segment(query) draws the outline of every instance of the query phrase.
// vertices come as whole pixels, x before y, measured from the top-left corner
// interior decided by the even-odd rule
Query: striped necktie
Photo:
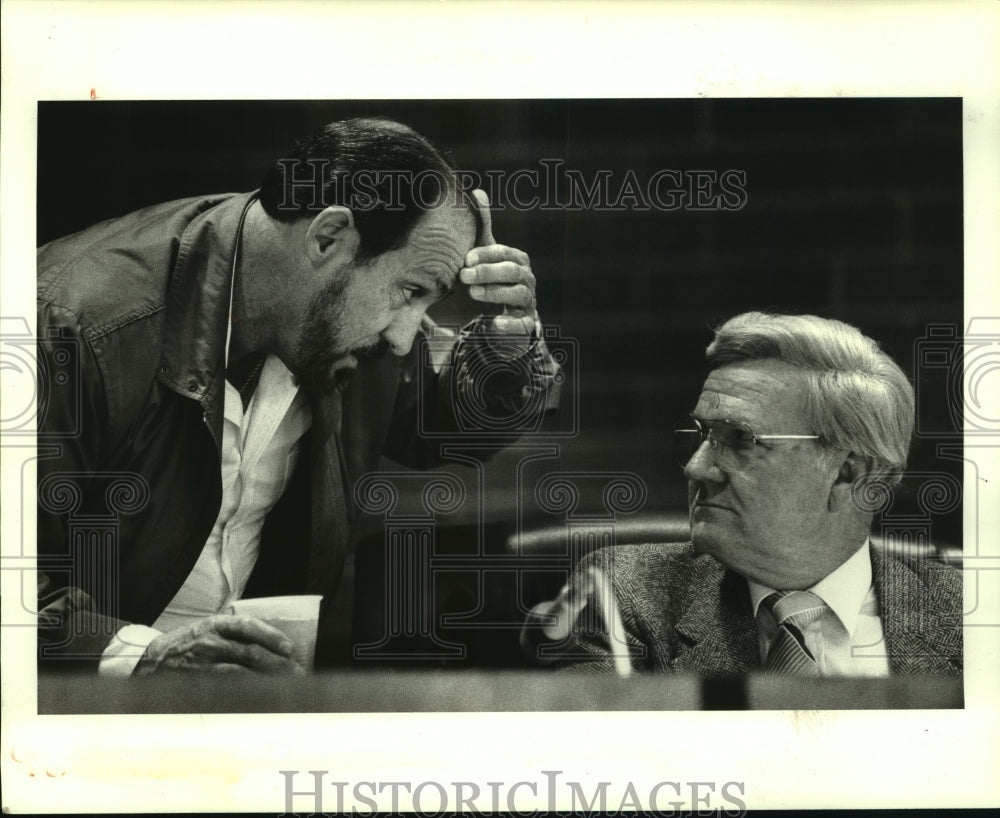
[[[778,625],[778,632],[768,651],[765,667],[767,672],[811,676],[820,676],[816,660],[805,646],[802,632],[811,623],[819,619],[827,608],[824,602],[813,593],[801,591],[786,591],[770,594],[763,603],[773,615]]]

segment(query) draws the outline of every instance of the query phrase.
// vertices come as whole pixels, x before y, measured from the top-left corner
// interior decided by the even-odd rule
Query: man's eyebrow
[[[457,275],[453,276],[449,275],[438,269],[425,269],[418,270],[418,274],[434,280],[434,289],[439,299],[445,298],[452,294],[457,287],[458,279]]]

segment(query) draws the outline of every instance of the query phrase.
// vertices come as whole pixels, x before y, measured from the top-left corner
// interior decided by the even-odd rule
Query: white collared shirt
[[[98,668],[101,675],[131,675],[148,643],[160,633],[184,626],[221,611],[241,596],[258,557],[263,521],[285,490],[298,459],[302,437],[311,425],[311,411],[306,397],[297,389],[290,372],[276,356],[266,357],[257,387],[245,411],[238,390],[225,381],[223,436],[221,453],[222,499],[217,520],[194,567],[178,592],[151,628],[140,625],[128,625],[118,632],[103,654]]]
[[[877,596],[873,585],[869,545],[867,539],[858,551],[826,577],[807,590],[821,598],[828,607],[821,618],[807,626],[802,632],[806,646],[816,659],[821,676],[888,677],[890,672]],[[748,579],[751,601],[758,628],[760,656],[763,663],[778,627],[774,617],[762,603],[775,590]]]

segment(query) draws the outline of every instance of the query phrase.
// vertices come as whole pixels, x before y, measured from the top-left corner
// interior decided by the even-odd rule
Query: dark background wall
[[[714,324],[748,309],[808,312],[846,320],[878,340],[920,386],[919,425],[927,429],[953,429],[945,371],[921,365],[917,347],[931,327],[962,324],[962,140],[960,99],[764,99],[756,100],[630,100],[40,103],[38,114],[38,244],[150,203],[203,193],[256,188],[265,168],[301,136],[326,122],[347,116],[382,114],[404,121],[448,149],[462,167],[480,172],[540,168],[539,159],[559,159],[591,180],[598,171],[609,171],[614,192],[630,169],[643,181],[660,169],[745,171],[746,204],[737,210],[610,210],[505,206],[493,214],[496,239],[529,251],[538,281],[539,310],[572,357],[565,388],[565,412],[526,442],[555,447],[553,456],[527,462],[524,448],[501,456],[485,471],[483,504],[456,511],[456,521],[513,519],[546,521],[560,517],[540,508],[531,487],[551,471],[634,474],[648,489],[643,511],[679,511],[685,504],[684,480],[670,450],[669,429],[692,407],[705,374],[701,359]],[[937,438],[917,439],[910,464],[914,472],[960,476],[958,461],[937,455]],[[960,543],[960,509],[943,504],[932,515],[933,538]],[[925,515],[919,474],[899,491],[892,515]],[[605,512],[601,485],[582,479],[577,514]],[[472,308],[456,298],[438,318],[455,322]]]

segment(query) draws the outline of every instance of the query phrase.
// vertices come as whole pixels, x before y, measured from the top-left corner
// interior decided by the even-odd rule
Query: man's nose
[[[724,473],[720,468],[715,456],[715,451],[707,438],[701,444],[686,463],[683,471],[686,478],[693,482],[721,482],[724,478]]]
[[[392,321],[382,334],[391,347],[393,354],[400,356],[406,356],[411,349],[426,310],[422,308],[410,308],[401,310],[395,314]]]

